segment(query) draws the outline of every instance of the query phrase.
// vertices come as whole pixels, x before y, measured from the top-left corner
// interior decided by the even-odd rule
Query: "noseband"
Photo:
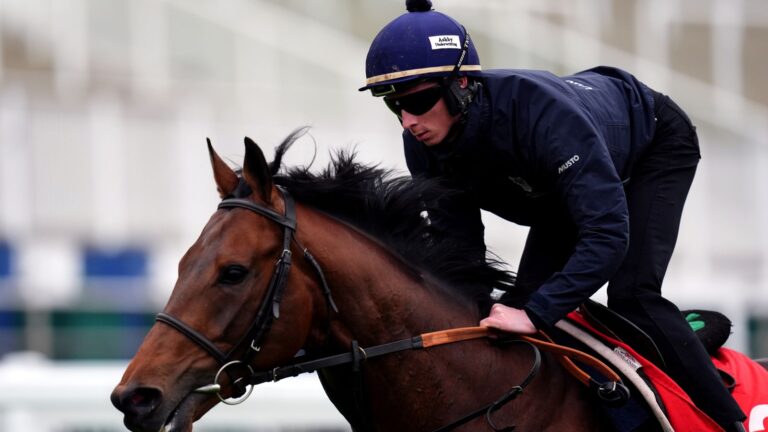
[[[218,209],[242,208],[255,212],[283,227],[283,240],[282,251],[278,259],[265,294],[255,318],[245,335],[230,351],[225,353],[210,340],[182,321],[168,314],[162,312],[157,314],[156,321],[161,322],[175,329],[209,353],[221,366],[214,381],[215,392],[224,403],[236,404],[245,400],[253,388],[245,395],[247,382],[242,377],[238,378],[230,377],[237,392],[236,397],[245,396],[234,402],[224,399],[218,391],[218,379],[222,372],[234,366],[241,365],[248,369],[249,375],[255,374],[249,364],[260,350],[263,339],[275,319],[279,318],[281,302],[292,263],[292,253],[290,249],[296,230],[296,214],[294,201],[288,191],[278,186],[283,198],[285,209],[284,215],[250,200],[238,198],[226,198],[219,203]],[[309,251],[303,248],[304,256],[317,272],[329,307],[338,312],[321,268]],[[248,347],[241,359],[234,359],[234,353],[247,343]]]

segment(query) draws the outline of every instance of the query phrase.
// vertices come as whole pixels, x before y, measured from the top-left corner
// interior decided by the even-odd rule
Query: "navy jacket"
[[[533,226],[543,212],[559,212],[576,227],[578,237],[574,252],[562,270],[556,273],[529,298],[525,310],[537,326],[551,326],[591,295],[611,278],[625,257],[629,236],[628,212],[623,184],[631,175],[633,165],[652,139],[655,129],[652,91],[626,71],[608,67],[599,67],[561,78],[544,71],[516,70],[493,70],[482,73],[482,90],[475,96],[458,137],[430,148],[418,141],[406,130],[403,135],[407,165],[413,176],[444,177],[453,186],[467,191],[465,200],[451,209],[452,221],[440,221],[456,235],[463,236],[484,250],[483,227],[480,218],[480,208],[522,225]]]

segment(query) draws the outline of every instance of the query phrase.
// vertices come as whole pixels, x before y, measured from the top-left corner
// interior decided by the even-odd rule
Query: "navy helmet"
[[[371,44],[366,60],[366,84],[359,91],[371,90],[374,96],[383,96],[397,91],[399,86],[424,79],[465,75],[474,76],[480,74],[481,68],[478,54],[465,28],[451,17],[433,10],[430,0],[407,0],[406,4],[408,12],[393,20],[380,31]]]

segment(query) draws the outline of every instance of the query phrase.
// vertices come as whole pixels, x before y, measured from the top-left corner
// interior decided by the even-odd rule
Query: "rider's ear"
[[[270,170],[263,153],[256,143],[249,138],[245,136],[245,158],[243,172],[243,177],[246,183],[251,189],[259,194],[262,200],[268,203],[271,201],[271,196],[273,184]]]
[[[207,142],[211,164],[213,169],[214,177],[217,187],[217,191],[222,199],[232,194],[239,182],[236,174],[218,155],[213,148],[210,139],[207,138]]]

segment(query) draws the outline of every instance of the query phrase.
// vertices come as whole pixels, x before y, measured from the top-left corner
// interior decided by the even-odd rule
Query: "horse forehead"
[[[251,250],[260,243],[266,246],[277,242],[280,232],[280,227],[273,222],[255,213],[245,209],[223,209],[214,213],[200,235],[197,243],[204,250],[211,250],[225,248],[236,250]]]

